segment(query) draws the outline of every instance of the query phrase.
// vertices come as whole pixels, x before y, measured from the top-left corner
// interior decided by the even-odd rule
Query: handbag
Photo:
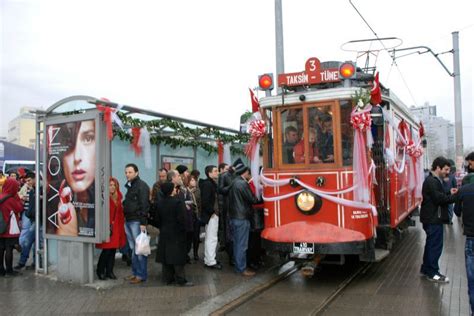
[[[10,213],[10,217],[9,234],[12,235],[16,235],[20,234],[20,231],[18,223],[14,212],[12,210]]]

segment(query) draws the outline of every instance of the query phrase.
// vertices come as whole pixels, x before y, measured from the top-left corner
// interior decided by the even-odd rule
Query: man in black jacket
[[[127,238],[129,246],[132,252],[132,275],[126,278],[133,284],[138,284],[147,280],[147,256],[135,254],[135,241],[139,234],[146,230],[147,220],[149,209],[149,198],[150,190],[147,184],[139,178],[139,174],[138,167],[132,163],[125,166],[125,174],[128,181],[125,185],[127,192],[123,202],[123,206],[126,223],[125,225]]]
[[[223,172],[219,174],[218,183],[219,204],[219,208],[221,212],[221,223],[223,226],[223,235],[221,238],[221,242],[225,249],[228,255],[229,259],[229,264],[233,265],[233,249],[232,236],[230,224],[230,220],[228,215],[229,205],[229,192],[233,181],[236,176],[234,171],[234,167],[238,161],[242,161],[239,157],[235,163],[231,166],[225,165],[228,170],[223,169]]]
[[[252,276],[256,273],[247,269],[247,263],[246,252],[248,248],[248,243],[250,231],[250,223],[249,219],[252,211],[253,211],[252,205],[257,203],[257,199],[253,194],[248,183],[250,179],[250,169],[240,162],[235,168],[236,177],[233,182],[229,192],[229,216],[231,221],[233,237],[233,248],[235,267],[236,272],[240,273],[244,276]]]
[[[449,161],[443,157],[438,157],[433,162],[431,172],[425,180],[423,184],[422,191],[423,198],[420,213],[420,220],[426,233],[426,241],[424,250],[423,261],[420,272],[430,280],[434,282],[445,283],[449,283],[449,278],[441,274],[439,270],[439,266],[438,262],[442,252],[443,246],[443,224],[449,223],[448,209],[448,205],[455,202],[455,198],[454,194],[458,191],[456,188],[451,189],[450,194],[446,194],[443,187],[443,179],[449,173],[450,165]]]
[[[205,226],[204,259],[205,267],[222,270],[221,264],[216,259],[216,253],[218,240],[219,214],[218,208],[217,189],[218,170],[216,166],[212,165],[208,165],[205,169],[206,179],[200,182],[201,200],[201,219]]]
[[[468,284],[468,292],[471,309],[471,315],[474,315],[474,177],[469,177],[465,184],[459,189],[455,206],[454,211],[457,216],[462,218],[464,233],[466,237],[465,248],[465,261]]]

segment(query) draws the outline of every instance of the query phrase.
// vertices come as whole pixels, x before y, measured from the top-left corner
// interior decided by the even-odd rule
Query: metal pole
[[[275,0],[275,26],[276,48],[276,76],[277,80],[276,81],[277,93],[280,94],[282,89],[278,86],[278,75],[284,73],[284,54],[283,33],[283,29],[282,6],[282,0]]]
[[[463,161],[463,138],[462,115],[461,93],[460,74],[459,49],[459,35],[457,31],[452,33],[453,43],[453,64],[454,68],[453,72],[454,84],[454,100],[455,122],[455,131],[456,153],[456,162],[457,170],[461,170],[461,168]]]
[[[38,117],[38,114],[36,114],[36,133],[35,156],[35,211],[35,251],[35,274],[45,270],[40,269],[40,247],[41,249],[40,240],[40,211],[42,208],[40,205],[41,186],[40,171],[40,157],[41,131],[41,124]],[[41,256],[42,259],[45,255],[44,253]],[[30,203],[34,203],[31,200]],[[43,268],[45,267],[43,264]]]

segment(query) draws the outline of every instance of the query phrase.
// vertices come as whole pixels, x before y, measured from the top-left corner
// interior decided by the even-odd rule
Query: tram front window
[[[313,156],[309,163],[334,163],[334,154],[333,119],[331,106],[320,106],[318,107],[310,108],[308,114],[310,131],[312,127],[315,131],[315,140],[312,144],[310,140],[310,146],[313,152],[309,154]]]
[[[303,115],[302,109],[290,109],[281,111],[281,129],[282,133],[281,138],[282,142],[282,160],[284,164],[304,163],[304,155],[303,157],[303,161],[296,161],[295,158],[294,151],[296,146],[301,143],[302,139],[303,129],[302,119]],[[304,141],[303,143],[303,152],[304,150]]]

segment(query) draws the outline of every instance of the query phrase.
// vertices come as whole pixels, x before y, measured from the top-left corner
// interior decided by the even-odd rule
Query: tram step
[[[381,249],[375,249],[375,262],[378,262],[382,260],[388,256],[390,252],[389,250]]]
[[[367,254],[361,255],[359,256],[359,260],[365,262],[379,262],[388,256],[390,252],[389,250],[381,249],[376,248],[371,252]]]

